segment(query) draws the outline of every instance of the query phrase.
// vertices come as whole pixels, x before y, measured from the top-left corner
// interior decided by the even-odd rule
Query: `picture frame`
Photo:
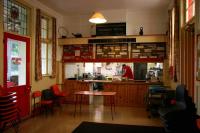
[[[197,44],[197,59],[196,57],[197,61],[197,63],[196,70],[197,68],[196,76],[196,80],[200,81],[200,34],[198,34],[197,37],[197,42],[196,40]]]

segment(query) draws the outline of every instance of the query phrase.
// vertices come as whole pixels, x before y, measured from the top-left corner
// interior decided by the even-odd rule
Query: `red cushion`
[[[41,104],[52,104],[52,100],[43,100],[42,99]]]
[[[41,92],[40,91],[37,91],[33,92],[32,96],[33,98],[40,97],[41,96]]]
[[[53,85],[52,88],[54,94],[56,95],[60,95],[61,92],[60,91],[58,85]]]
[[[174,105],[175,103],[176,105],[176,100],[174,99],[173,98],[170,102],[170,104]]]

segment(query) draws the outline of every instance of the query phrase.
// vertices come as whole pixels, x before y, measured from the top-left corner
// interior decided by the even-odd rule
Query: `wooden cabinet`
[[[144,107],[145,105],[144,98],[147,92],[147,84],[111,84],[107,83],[109,84],[104,84],[104,90],[107,91],[115,91],[117,93],[115,97],[115,102],[116,106],[127,106],[140,107]],[[105,105],[109,105],[109,98],[105,97],[104,99],[104,103]]]
[[[141,107],[145,107],[145,97],[148,91],[148,84],[146,83],[133,83],[115,82],[111,82],[109,83],[104,83],[104,91],[112,91],[116,92],[115,101],[115,105],[118,106],[124,106]],[[73,80],[65,80],[64,87],[65,91],[69,91],[69,95],[67,99],[65,100],[69,103],[74,103],[74,92],[79,91],[88,91],[90,83],[86,82],[79,81]],[[110,97],[106,97],[105,95],[104,100],[104,105],[109,106],[110,104]],[[83,104],[89,104],[89,96],[83,96]]]
[[[74,98],[74,93],[77,91],[88,91],[89,89],[89,84],[84,82],[80,82],[75,80],[65,80],[64,84],[63,91],[65,91],[69,93],[69,95],[66,99],[66,102],[69,103],[74,103],[75,97]],[[89,97],[87,96],[83,96],[83,100],[82,103],[84,104],[88,104],[89,102]]]

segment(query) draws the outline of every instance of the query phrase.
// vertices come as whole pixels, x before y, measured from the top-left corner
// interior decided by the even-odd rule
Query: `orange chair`
[[[33,115],[35,115],[41,112],[41,111],[45,111],[46,114],[46,116],[49,109],[52,113],[53,111],[53,100],[44,100],[40,97],[42,97],[42,95],[41,91],[35,91],[32,93],[32,97],[34,101],[33,102]]]
[[[52,90],[54,95],[54,102],[58,104],[58,105],[62,105],[60,104],[64,103],[65,98],[68,96],[68,93],[60,90],[58,84],[56,84],[52,86]]]

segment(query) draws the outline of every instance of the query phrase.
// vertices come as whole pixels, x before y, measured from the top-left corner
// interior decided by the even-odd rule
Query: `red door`
[[[4,35],[4,86],[8,92],[12,92],[13,91],[17,92],[18,104],[20,115],[23,118],[29,115],[30,111],[30,38],[20,36],[5,32]]]

